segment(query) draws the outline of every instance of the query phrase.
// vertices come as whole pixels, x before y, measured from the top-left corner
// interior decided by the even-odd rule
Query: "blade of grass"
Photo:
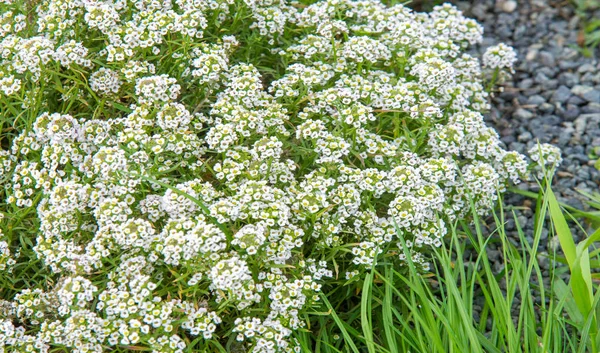
[[[320,298],[330,311],[333,319],[337,325],[341,332],[345,340],[345,343],[349,345],[351,349],[354,353],[360,353],[357,347],[352,338],[346,329],[343,321],[339,317],[325,295],[321,292]]]
[[[382,311],[383,324],[384,328],[385,336],[388,347],[391,352],[398,352],[396,340],[392,331],[393,325],[393,317],[391,312],[392,306],[392,288],[391,288],[393,277],[390,270],[389,266],[385,266],[385,276],[384,289],[385,291],[383,300]]]
[[[364,281],[363,286],[361,298],[361,325],[364,337],[366,341],[367,347],[369,353],[375,353],[375,349],[373,339],[373,330],[371,316],[372,282],[373,284],[373,272],[371,271],[367,273]]]
[[[571,274],[570,284],[574,299],[578,309],[586,320],[591,319],[591,325],[595,328],[593,329],[594,337],[591,341],[592,347],[592,351],[596,352],[595,332],[598,330],[595,314],[593,311],[593,305],[594,299],[591,274],[589,260],[588,241],[583,241],[576,246],[572,234],[557,200],[549,185],[545,190],[548,198],[551,218],[562,249],[567,260]],[[597,231],[589,240],[593,240],[596,236]]]

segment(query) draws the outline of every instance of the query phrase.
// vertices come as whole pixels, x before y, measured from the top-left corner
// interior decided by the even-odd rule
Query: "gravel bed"
[[[594,166],[595,160],[589,160],[594,148],[600,146],[600,60],[600,50],[596,48],[594,57],[589,58],[582,55],[576,48],[580,25],[573,8],[563,1],[559,3],[546,0],[520,0],[518,6],[511,5],[512,1],[477,0],[458,4],[466,14],[478,20],[485,28],[484,43],[478,49],[482,52],[489,46],[503,41],[517,49],[519,61],[511,81],[505,82],[504,91],[493,98],[492,110],[487,117],[487,123],[495,128],[508,148],[523,153],[539,141],[554,144],[562,149],[563,161],[555,177],[553,188],[559,200],[577,208],[586,209],[585,198],[577,191],[590,192],[600,192],[600,173]],[[521,212],[518,219],[529,237],[533,229],[533,212]],[[529,207],[530,202],[521,195],[508,194],[506,204]],[[525,182],[517,187],[525,190],[538,191],[537,183]],[[540,247],[552,249],[553,243],[545,236]],[[507,230],[512,231],[515,227],[509,222]],[[590,16],[600,17],[600,9]]]
[[[594,148],[600,145],[600,51],[597,47],[592,58],[585,57],[577,49],[580,24],[573,7],[567,1],[527,0],[477,0],[455,3],[469,16],[475,19],[485,27],[484,42],[478,50],[482,52],[489,46],[502,42],[511,45],[517,50],[519,61],[511,81],[505,82],[504,91],[493,98],[493,108],[487,118],[488,124],[494,127],[508,148],[523,153],[539,141],[554,144],[562,149],[563,161],[554,180],[553,188],[559,200],[577,208],[587,209],[585,198],[577,190],[585,192],[600,192],[600,172],[594,168],[594,161],[589,158]],[[533,242],[533,213],[531,201],[520,195],[508,194],[505,201],[507,205],[524,206],[524,210],[517,210],[517,218],[529,241]],[[558,241],[549,237],[549,231],[543,231],[539,248],[540,254],[539,260],[544,275],[548,275],[549,262],[542,254],[556,250]],[[487,252],[495,270],[500,272],[504,266],[501,254],[492,243]],[[508,235],[516,245],[519,241],[514,220],[509,218],[506,225]],[[525,182],[517,187],[524,190],[538,191],[536,183]],[[589,15],[600,19],[600,9]],[[573,228],[575,238],[581,238],[581,232]],[[483,303],[474,303],[476,308]]]

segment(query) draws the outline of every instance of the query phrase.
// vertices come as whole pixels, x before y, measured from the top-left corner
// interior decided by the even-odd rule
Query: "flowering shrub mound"
[[[484,124],[482,114],[488,107],[483,76],[501,77],[517,59],[511,48],[502,45],[490,49],[483,58],[483,73],[479,60],[463,51],[481,40],[482,28],[450,5],[438,6],[430,14],[416,13],[401,5],[386,6],[376,1],[329,0],[310,4],[283,0],[66,0],[12,1],[0,4],[0,103],[3,125],[0,177],[3,183],[0,270],[1,295],[0,350],[11,352],[100,352],[115,349],[161,352],[208,351],[233,347],[250,352],[299,352],[294,333],[309,326],[307,313],[318,309],[321,289],[359,283],[366,271],[381,262],[401,266],[410,260],[427,271],[427,250],[440,245],[450,223],[465,218],[471,204],[483,215],[508,184],[525,176],[529,165],[524,156],[502,149],[497,134]],[[560,156],[551,145],[533,151],[540,165],[560,163]]]

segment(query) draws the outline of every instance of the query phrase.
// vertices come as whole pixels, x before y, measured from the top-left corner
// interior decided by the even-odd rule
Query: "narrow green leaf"
[[[393,326],[392,305],[392,284],[393,278],[392,273],[389,267],[385,267],[385,277],[386,281],[384,283],[385,289],[382,309],[382,313],[384,329],[386,340],[388,347],[391,352],[398,352],[397,342],[392,331]]]
[[[573,293],[573,297],[578,308],[584,319],[587,320],[592,316],[593,325],[595,326],[596,322],[592,304],[594,300],[591,271],[590,272],[589,253],[588,248],[596,238],[600,236],[600,232],[595,232],[592,236],[575,246],[571,232],[554,194],[551,189],[547,187],[547,194],[549,205],[550,214],[558,237],[562,248],[568,262],[571,273],[570,285]]]
[[[562,250],[565,255],[570,268],[573,266],[577,255],[576,247],[570,229],[560,208],[560,206],[554,194],[549,186],[546,189],[548,199],[548,203],[551,216]]]
[[[375,349],[373,339],[373,330],[371,316],[371,303],[372,289],[373,273],[371,270],[366,276],[363,285],[361,299],[361,325],[364,337],[366,341],[367,347],[369,353],[375,353]]]
[[[343,321],[339,317],[325,295],[322,292],[320,295],[321,299],[327,307],[331,312],[331,315],[333,319],[342,333],[346,343],[348,344],[354,353],[360,353],[357,347],[346,329]]]

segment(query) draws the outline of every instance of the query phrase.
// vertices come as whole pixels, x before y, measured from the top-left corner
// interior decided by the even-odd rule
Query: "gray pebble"
[[[534,83],[532,79],[528,78],[523,80],[518,83],[517,87],[523,90],[528,89],[532,87]]]
[[[554,252],[560,249],[560,241],[557,236],[554,236],[550,238],[547,244],[547,248],[549,252]]]
[[[548,269],[549,267],[549,261],[547,255],[547,254],[540,253],[537,257],[538,265],[539,265],[541,269]]]
[[[586,103],[586,101],[578,96],[573,95],[573,96],[570,97],[567,102],[569,104],[581,105]]]
[[[496,250],[488,249],[487,254],[489,259],[494,262],[501,261],[501,254],[499,250]]]
[[[541,83],[543,89],[548,91],[553,90],[557,88],[559,84],[558,80],[554,79],[550,79]]]
[[[538,72],[542,73],[546,76],[549,77],[554,77],[557,73],[558,71],[553,67],[542,67],[538,69]]]
[[[579,110],[578,106],[570,104],[569,104],[564,112],[562,116],[566,119],[566,120],[571,121],[575,120],[580,114],[580,110]]]
[[[518,224],[523,228],[527,227],[528,219],[527,217],[523,215],[519,215],[517,218]]]
[[[538,71],[534,79],[536,83],[540,83],[540,84],[545,82],[551,79],[548,76],[542,72]]]
[[[596,103],[600,103],[600,90],[594,89],[584,93],[581,97],[587,101],[589,102]]]
[[[516,139],[514,135],[506,135],[501,137],[501,140],[504,144],[509,145],[514,142],[516,141]]]
[[[554,112],[555,108],[554,105],[553,105],[549,103],[542,103],[538,108],[538,110],[544,113],[548,113],[547,114]]]
[[[518,108],[513,114],[513,118],[515,118],[523,120],[527,120],[533,118],[534,114],[528,110],[522,108]]]
[[[572,160],[578,161],[584,163],[585,163],[590,159],[584,154],[573,154],[575,155],[571,155],[568,157]],[[583,173],[583,170],[582,171]]]
[[[527,101],[527,104],[532,105],[540,105],[544,103],[546,101],[545,98],[539,95],[532,95],[534,96],[530,96]]]
[[[600,103],[598,103],[592,102],[582,107],[581,111],[585,114],[596,114],[600,113]]]
[[[565,103],[571,96],[572,94],[571,90],[567,87],[563,85],[562,85],[558,87],[558,88],[554,93],[550,101],[553,102]]]
[[[580,65],[578,62],[574,61],[559,61],[559,62],[558,66],[563,70],[575,69],[576,68]]]
[[[500,98],[506,101],[511,101],[516,98],[518,97],[518,93],[512,90],[508,91],[505,91],[501,93],[500,92],[499,98]]]
[[[574,125],[576,132],[578,135],[582,135],[586,130],[587,124],[588,126],[588,121],[592,121],[592,123],[595,119],[597,124],[599,119],[600,121],[600,116],[597,114],[582,114],[574,121]]]
[[[575,95],[581,97],[594,89],[594,88],[589,86],[583,85],[575,85],[575,86],[571,88],[571,92]]]
[[[577,69],[578,74],[579,73],[595,72],[596,70],[596,68],[591,64],[587,63],[582,65]]]
[[[592,85],[596,80],[596,75],[590,72],[588,72],[584,74],[580,77],[581,83]]]
[[[579,77],[575,74],[567,72],[562,72],[564,73],[559,74],[558,78],[561,85],[564,85],[568,87],[572,87],[577,84],[579,83]]]
[[[540,61],[543,65],[548,67],[552,67],[552,68],[556,66],[556,62],[554,56],[550,53],[545,51],[541,51],[538,56]]]
[[[528,142],[532,140],[533,138],[533,137],[532,133],[528,132],[524,132],[518,136],[518,141],[521,142]]]
[[[524,91],[522,95],[529,96],[533,95],[538,94],[542,91],[542,87],[538,85],[536,85],[531,88]]]

